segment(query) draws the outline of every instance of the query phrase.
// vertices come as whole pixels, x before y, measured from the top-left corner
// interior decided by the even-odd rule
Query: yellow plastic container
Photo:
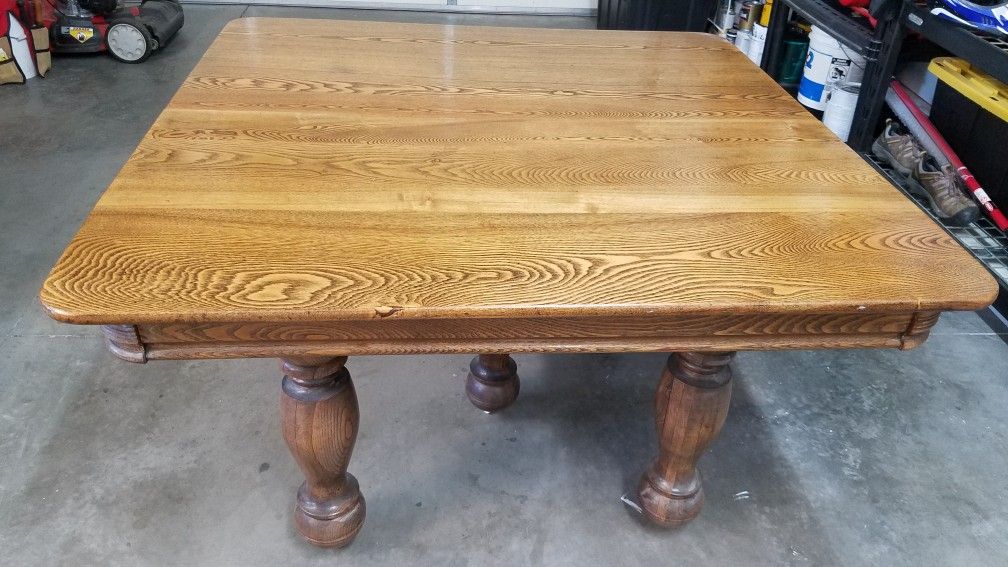
[[[931,107],[930,119],[999,208],[1008,208],[1008,162],[1005,150],[1008,137],[1008,86],[982,72],[961,59],[944,57],[932,60],[928,68],[938,79]]]
[[[948,57],[940,57],[932,60],[928,67],[929,71],[942,81],[992,114],[1008,122],[1008,86],[974,67],[963,59]]]

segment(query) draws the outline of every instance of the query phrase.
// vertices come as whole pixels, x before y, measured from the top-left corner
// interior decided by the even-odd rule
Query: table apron
[[[939,316],[937,312],[902,313],[701,315],[653,316],[646,315],[627,318],[600,317],[427,320],[389,318],[363,321],[215,323],[186,323],[104,326],[107,341],[114,354],[134,362],[156,359],[279,357],[306,355],[362,355],[395,354],[559,352],[656,352],[861,348],[875,347],[909,349],[921,344]]]

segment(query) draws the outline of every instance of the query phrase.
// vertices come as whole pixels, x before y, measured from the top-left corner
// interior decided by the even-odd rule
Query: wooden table
[[[743,349],[910,348],[922,343],[942,310],[977,310],[995,299],[996,283],[974,259],[734,48],[716,37],[691,33],[604,32],[250,18],[231,22],[188,78],[95,207],[43,286],[40,299],[53,318],[70,323],[102,325],[111,351],[125,360],[282,357],[281,428],[307,480],[298,492],[294,518],[299,532],[317,546],[348,544],[362,526],[366,509],[356,479],[346,471],[358,428],[358,406],[345,357],[360,354],[476,353],[466,385],[467,396],[482,410],[498,411],[515,400],[520,386],[511,352],[672,351],[657,390],[658,457],[642,476],[638,495],[645,514],[660,525],[679,526],[696,516],[704,498],[695,463],[725,421],[731,389],[730,352]]]

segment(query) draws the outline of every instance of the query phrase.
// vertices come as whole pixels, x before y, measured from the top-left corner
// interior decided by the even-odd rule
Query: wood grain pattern
[[[655,405],[655,414],[659,443],[659,456],[643,475],[639,484],[638,495],[645,516],[653,522],[664,527],[678,527],[695,518],[703,505],[704,497],[701,478],[696,465],[700,456],[719,433],[727,415],[731,394],[731,373],[729,365],[734,353],[703,353],[688,352],[670,355],[657,390]]]
[[[362,527],[366,512],[366,505],[355,477],[346,471],[355,444],[359,423],[358,403],[352,380],[344,365],[347,357],[293,357],[282,361],[281,421],[284,439],[306,478],[298,491],[294,515],[295,528],[308,542],[321,547],[344,547],[350,543]]]
[[[39,296],[53,318],[73,323],[154,325],[275,323],[358,322],[373,339],[346,336],[344,328],[327,327],[328,352],[344,343],[374,340],[389,352],[404,346],[367,324],[379,320],[451,321],[525,318],[534,331],[557,319],[726,314],[897,314],[983,307],[995,298],[996,283],[974,259],[730,45],[702,34],[543,30],[251,18],[229,24],[144,138],[51,272]],[[571,348],[617,348],[618,340],[576,333],[565,337]],[[417,334],[419,350],[451,348],[452,342],[407,326],[388,331]],[[877,346],[901,346],[898,334],[861,340]],[[285,336],[262,341],[287,347],[311,340]]]
[[[481,319],[451,321],[386,318],[381,320],[290,323],[223,323],[144,325],[138,327],[148,358],[212,358],[289,356],[299,354],[329,355],[450,353],[573,352],[650,352],[654,351],[888,347],[911,348],[921,341],[907,338],[926,336],[926,324],[937,320],[925,315],[864,313],[813,315],[791,314],[654,316],[645,314],[623,319],[610,317]]]
[[[858,334],[762,336],[746,337],[686,337],[635,339],[622,338],[529,340],[525,339],[475,339],[466,341],[454,340],[366,341],[357,342],[295,341],[223,344],[218,342],[200,343],[168,343],[145,345],[148,360],[172,360],[250,358],[304,356],[338,356],[345,353],[354,354],[406,355],[411,354],[470,354],[474,352],[493,354],[522,353],[609,353],[690,351],[764,350],[879,348],[903,348],[905,343],[898,334]]]
[[[879,314],[873,313],[808,315],[802,314],[706,315],[657,316],[644,313],[621,319],[608,317],[540,318],[470,319],[462,321],[420,320],[390,318],[385,320],[288,323],[183,323],[159,325],[140,325],[140,338],[147,344],[201,342],[240,343],[294,341],[379,341],[494,339],[568,339],[715,336],[818,335],[873,333],[898,335],[908,331],[913,319],[912,314]]]

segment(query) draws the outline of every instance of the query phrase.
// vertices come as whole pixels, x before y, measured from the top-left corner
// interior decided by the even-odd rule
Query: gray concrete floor
[[[49,78],[0,88],[0,306],[0,565],[328,565],[646,564],[987,565],[1008,563],[1006,409],[1008,405],[1008,347],[972,313],[945,316],[925,345],[912,352],[862,351],[743,353],[737,358],[735,395],[725,430],[703,461],[708,502],[698,520],[676,533],[647,528],[620,502],[655,451],[650,401],[664,355],[517,356],[523,389],[518,404],[500,415],[487,416],[468,405],[462,386],[468,356],[356,358],[351,361],[363,417],[352,467],[368,500],[368,522],[351,548],[336,552],[315,549],[297,540],[289,521],[293,496],[301,478],[280,437],[276,403],[280,385],[274,360],[124,363],[107,354],[95,329],[58,325],[45,317],[34,298],[41,281],[94,202],[220,28],[243,14],[591,28],[588,18],[485,16],[187,5],[187,25],[173,44],[143,65],[120,65],[103,56],[59,58]]]

